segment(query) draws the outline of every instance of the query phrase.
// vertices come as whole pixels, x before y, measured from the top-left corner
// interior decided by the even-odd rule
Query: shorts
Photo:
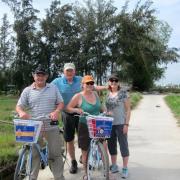
[[[87,151],[89,149],[90,141],[92,139],[90,139],[87,125],[84,123],[79,123],[78,134],[78,144],[79,148],[80,148],[85,151]]]
[[[123,125],[113,125],[112,127],[111,136],[108,140],[108,147],[110,155],[117,155],[117,140],[118,140],[120,147],[121,156],[124,157],[125,157],[129,156],[129,150],[128,145],[127,134],[123,134]]]
[[[72,114],[64,112],[62,112],[62,118],[64,129],[64,138],[66,142],[72,142],[70,141],[74,140],[75,134],[75,132],[79,132],[78,131],[79,117],[78,116],[74,116],[77,114]]]

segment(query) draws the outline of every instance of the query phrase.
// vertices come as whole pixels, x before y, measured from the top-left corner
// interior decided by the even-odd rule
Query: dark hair
[[[34,70],[33,74],[45,74],[43,75],[48,74],[44,66],[40,64],[39,64],[37,68]]]
[[[109,89],[112,93],[112,89],[110,85],[108,87],[108,91]],[[118,92],[120,89],[120,85],[118,85],[118,90],[117,88]]]
[[[116,79],[119,80],[118,74],[116,73],[112,73],[108,78],[108,80],[112,79]]]

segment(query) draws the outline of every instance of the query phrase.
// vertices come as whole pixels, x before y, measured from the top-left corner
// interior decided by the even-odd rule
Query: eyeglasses
[[[119,80],[117,79],[111,79],[108,81],[112,82],[116,82],[117,84]]]
[[[94,85],[94,84],[93,80],[92,82],[87,82],[86,85]]]

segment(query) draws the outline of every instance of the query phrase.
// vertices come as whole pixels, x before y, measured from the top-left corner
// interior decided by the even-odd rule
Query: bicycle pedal
[[[89,165],[89,170],[95,170],[95,167],[91,165]]]
[[[46,166],[45,165],[42,161],[40,165],[41,167],[41,169],[45,169]]]

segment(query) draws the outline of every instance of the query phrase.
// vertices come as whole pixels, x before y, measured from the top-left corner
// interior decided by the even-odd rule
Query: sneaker
[[[71,162],[71,166],[69,171],[72,175],[73,174],[77,173],[77,169],[78,169],[77,165],[77,161],[76,160],[72,160]]]
[[[122,168],[122,170],[121,177],[125,179],[128,177],[128,168]]]
[[[119,172],[118,166],[116,164],[112,164],[110,167],[110,169],[111,173],[115,173]]]

